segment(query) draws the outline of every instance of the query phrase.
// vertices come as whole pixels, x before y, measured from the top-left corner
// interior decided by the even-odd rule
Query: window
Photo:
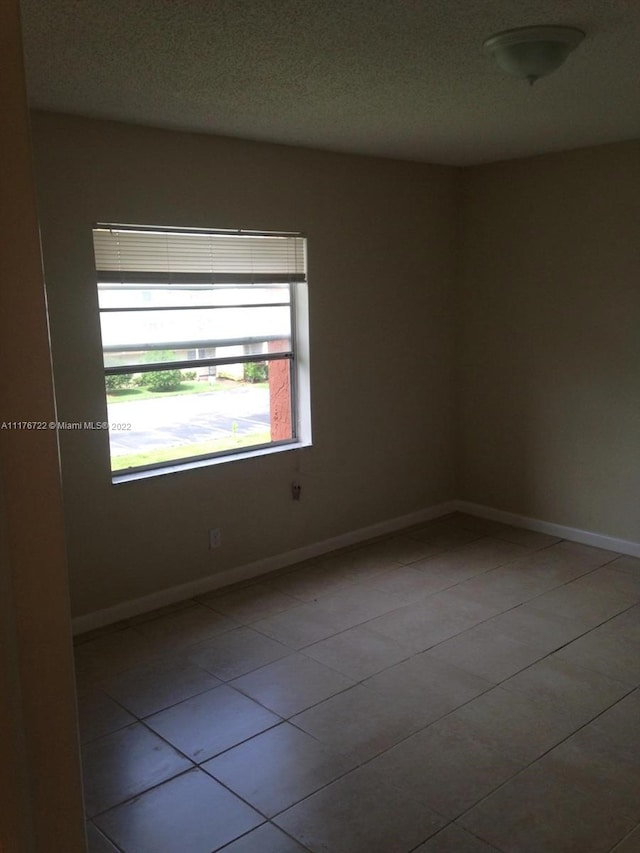
[[[112,472],[117,475],[309,443],[308,336],[306,279],[306,239],[300,234],[168,229],[99,224],[93,231],[104,364]]]

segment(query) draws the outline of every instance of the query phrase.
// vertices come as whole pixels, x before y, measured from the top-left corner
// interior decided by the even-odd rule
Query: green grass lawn
[[[223,380],[212,383],[193,381],[184,381],[178,389],[170,391],[153,391],[143,387],[127,388],[120,389],[107,393],[107,403],[134,402],[139,400],[165,398],[175,396],[204,393],[209,393],[217,391],[230,391],[239,390],[247,387],[258,388],[267,388],[269,383],[248,383],[230,380]]]
[[[271,439],[269,430],[253,433],[247,435],[227,437],[186,445],[112,457],[112,471],[121,471],[131,468],[158,463],[175,461],[196,456],[216,453],[268,443]]]

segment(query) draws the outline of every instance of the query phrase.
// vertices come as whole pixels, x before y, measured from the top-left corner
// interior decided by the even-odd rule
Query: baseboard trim
[[[74,635],[97,629],[222,587],[259,576],[333,551],[428,521],[456,510],[459,502],[449,501],[402,516],[387,520],[299,548],[183,584],[164,589],[136,599],[126,601],[108,608],[72,618],[72,630]]]
[[[453,500],[339,535],[328,539],[183,584],[168,588],[91,613],[76,617],[72,621],[72,632],[77,634],[96,629],[235,583],[251,579],[324,554],[428,521],[455,511],[463,512],[483,518],[508,524],[640,558],[640,543],[613,537],[513,513],[462,500]]]
[[[488,519],[555,536],[595,547],[601,548],[636,557],[640,557],[640,543],[613,537],[513,513],[466,501],[453,501],[455,510]]]

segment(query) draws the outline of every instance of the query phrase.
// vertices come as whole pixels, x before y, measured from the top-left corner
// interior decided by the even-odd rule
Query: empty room
[[[138,0],[11,0],[2,10],[4,136],[1,340],[4,366],[0,438],[2,662],[1,850],[5,853],[631,853],[640,850],[640,163],[637,62],[640,8],[627,0],[560,3],[292,0]]]

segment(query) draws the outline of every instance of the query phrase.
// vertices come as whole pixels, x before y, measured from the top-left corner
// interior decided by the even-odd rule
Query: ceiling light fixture
[[[553,72],[562,65],[570,53],[585,38],[585,33],[577,28],[565,26],[533,26],[504,31],[492,36],[485,41],[483,46],[486,53],[492,56],[500,68],[510,75],[523,79],[527,79],[531,85],[539,78]]]

